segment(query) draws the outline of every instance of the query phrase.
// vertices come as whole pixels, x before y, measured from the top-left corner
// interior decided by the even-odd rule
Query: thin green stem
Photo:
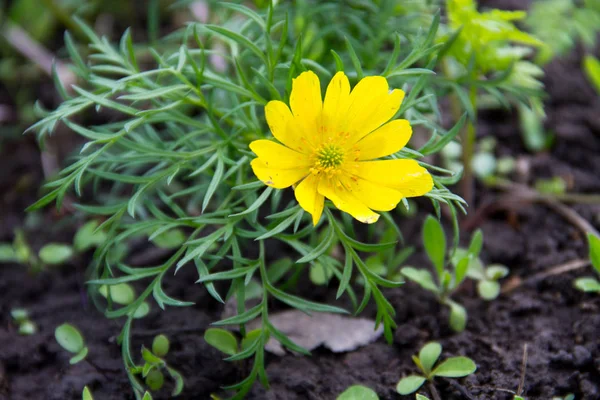
[[[463,136],[462,140],[463,144],[463,175],[461,185],[461,194],[467,203],[468,204],[472,204],[474,199],[474,179],[472,165],[472,161],[475,149],[476,130],[475,127],[477,111],[477,87],[472,83],[469,89],[469,98],[474,114],[475,114],[474,119],[468,121],[466,128],[463,131]]]

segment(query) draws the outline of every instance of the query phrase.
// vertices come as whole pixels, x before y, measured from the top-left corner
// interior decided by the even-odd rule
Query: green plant
[[[379,400],[379,396],[371,389],[367,387],[360,385],[353,385],[348,388],[335,399],[338,400]]]
[[[588,241],[590,262],[591,262],[593,268],[600,278],[600,238],[591,233],[588,233]],[[583,277],[575,280],[574,284],[576,288],[582,291],[587,292],[591,292],[600,293],[600,282],[597,278],[591,277]]]
[[[466,357],[452,357],[438,363],[442,350],[442,346],[436,342],[429,342],[420,351],[418,356],[413,355],[413,361],[422,373],[422,375],[410,375],[401,379],[397,385],[397,391],[399,394],[406,395],[417,391],[425,382],[429,382],[429,387],[431,394],[435,400],[441,400],[432,382],[436,377],[459,378],[467,376],[475,372],[477,367],[471,359]]]
[[[30,210],[55,202],[59,208],[68,192],[90,201],[74,204],[77,211],[104,221],[93,230],[106,235],[95,253],[88,284],[92,293],[107,298],[96,302],[108,318],[125,319],[119,341],[126,370],[138,400],[144,392],[144,365],[153,387],[159,387],[163,359],[146,349],[141,371],[131,348],[131,333],[134,320],[154,300],[160,309],[193,305],[189,301],[172,298],[163,289],[163,278],[183,268],[194,268],[201,283],[219,303],[235,298],[237,315],[215,323],[215,327],[238,325],[242,343],[225,338],[224,332],[207,331],[209,343],[235,353],[228,360],[253,360],[246,380],[226,388],[242,399],[257,379],[267,387],[264,346],[271,337],[293,351],[309,354],[274,327],[269,321],[269,304],[275,299],[301,311],[349,312],[332,304],[317,303],[287,292],[308,269],[322,268],[324,278],[338,281],[337,298],[347,295],[358,314],[374,299],[377,311],[376,323],[383,326],[386,339],[392,342],[395,311],[382,289],[399,286],[396,255],[402,236],[397,220],[400,216],[392,211],[399,202],[409,207],[407,198],[419,193],[391,179],[374,185],[391,201],[365,204],[323,188],[331,202],[321,198],[323,218],[317,218],[317,210],[306,205],[320,191],[293,192],[303,200],[287,202],[282,183],[269,176],[262,147],[276,145],[268,131],[290,140],[291,130],[281,129],[276,113],[268,116],[274,106],[288,116],[298,82],[347,82],[348,91],[363,81],[376,86],[384,101],[391,99],[398,110],[384,112],[387,119],[401,114],[407,120],[393,120],[403,141],[408,140],[410,124],[424,126],[431,134],[426,144],[417,148],[396,146],[384,160],[387,165],[409,165],[420,172],[428,197],[437,211],[444,203],[455,217],[466,203],[445,187],[459,179],[456,173],[422,162],[421,156],[436,154],[459,134],[464,118],[449,130],[441,128],[436,88],[430,81],[444,44],[435,42],[441,18],[426,7],[419,20],[427,22],[427,30],[416,29],[414,19],[388,1],[369,8],[334,0],[319,3],[281,2],[255,10],[230,2],[211,2],[213,20],[205,24],[191,23],[148,51],[152,59],[140,59],[139,47],[127,31],[116,46],[83,23],[77,22],[89,45],[80,46],[66,33],[65,44],[79,82],[70,94],[56,75],[56,84],[63,101],[55,111],[38,110],[43,118],[31,128],[43,143],[60,121],[86,140],[82,149],[56,178],[45,185],[46,193]],[[131,267],[120,250],[131,239],[148,235],[149,245],[171,250],[167,259],[145,267]],[[353,225],[352,218],[338,208],[353,215],[369,209],[365,222],[376,221],[371,209],[382,210],[379,222],[365,235]],[[291,258],[266,253],[266,241],[278,241],[293,252]],[[246,306],[250,291],[257,288],[258,306]],[[123,285],[136,281],[146,286],[138,294]],[[329,152],[333,164],[314,171],[329,174],[339,155]],[[259,330],[246,332],[246,324],[253,319],[261,322]],[[344,18],[330,18],[332,9],[343,9]],[[212,56],[222,56],[225,68],[211,62]],[[89,124],[87,115],[98,112],[97,125]],[[383,273],[372,266],[390,262]],[[374,114],[383,108],[374,103],[369,108]],[[243,18],[243,24],[229,22],[234,16]],[[355,286],[361,286],[362,300],[356,297]],[[315,99],[323,94],[309,86]],[[366,263],[363,254],[377,256]],[[301,177],[310,178],[303,165]]]
[[[586,55],[584,59],[584,71],[590,82],[593,86],[596,91],[600,94],[600,61],[592,55]]]
[[[158,335],[153,340],[152,346],[151,350],[143,346],[142,347],[141,353],[144,364],[132,367],[131,373],[135,375],[141,375],[144,379],[145,384],[153,391],[158,391],[164,386],[164,376],[163,371],[166,371],[174,381],[174,387],[171,394],[173,396],[177,396],[184,390],[184,381],[182,375],[176,370],[167,364],[164,358],[167,355],[170,345],[168,338],[164,335]]]
[[[479,230],[473,235],[469,248],[465,251],[460,252],[452,258],[447,257],[446,236],[440,222],[432,216],[428,216],[423,226],[422,233],[422,238],[426,253],[434,267],[435,279],[429,271],[408,266],[402,268],[401,273],[408,279],[418,284],[423,288],[435,294],[439,302],[450,308],[449,322],[452,329],[458,332],[463,331],[467,322],[467,313],[465,308],[451,298],[452,293],[456,290],[468,275],[470,266],[480,253],[483,241],[483,234]],[[455,268],[448,268],[451,259],[455,261]],[[455,242],[457,237],[455,231]]]
[[[18,334],[26,336],[32,335],[36,333],[38,329],[36,324],[30,319],[29,313],[26,309],[18,308],[14,308],[10,312],[12,318],[18,326]]]
[[[467,111],[470,118],[462,136],[463,160],[462,194],[468,203],[472,202],[474,168],[472,162],[475,151],[475,124],[478,105],[478,95],[481,90],[486,92],[501,105],[508,106],[509,96],[524,104],[529,104],[531,100],[539,97],[541,85],[537,79],[541,71],[526,59],[532,48],[539,47],[544,44],[533,36],[518,29],[514,22],[525,18],[527,14],[522,11],[506,11],[495,9],[479,13],[476,0],[447,0],[448,27],[442,37],[450,43],[446,50],[442,61],[443,73],[438,82],[453,93],[452,106],[454,117],[459,118],[462,109]]]
[[[85,386],[82,393],[82,400],[94,400],[93,397],[93,396],[90,390],[87,386]]]
[[[544,42],[537,57],[536,61],[541,64],[550,61],[553,57],[563,55],[571,50],[579,40],[588,48],[593,48],[597,40],[596,36],[600,29],[600,3],[596,0],[586,0],[582,1],[570,0],[535,0],[531,6],[525,24],[532,33]]]
[[[469,255],[469,249],[457,248],[452,258],[452,264],[456,270],[463,259],[468,258],[469,262],[467,269],[467,277],[477,281],[477,288],[479,296],[483,299],[488,301],[497,298],[500,293],[500,285],[498,281],[508,275],[509,270],[505,265],[495,264],[485,266],[480,258],[472,254]],[[479,230],[476,235],[482,235]]]
[[[60,346],[71,353],[76,354],[69,360],[70,364],[76,364],[85,359],[89,351],[82,334],[76,327],[68,323],[64,323],[55,329],[55,338]]]

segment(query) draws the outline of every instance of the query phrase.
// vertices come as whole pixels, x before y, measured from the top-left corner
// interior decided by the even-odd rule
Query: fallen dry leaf
[[[331,313],[321,313],[315,312],[309,315],[297,310],[289,310],[269,315],[270,322],[279,330],[288,336],[292,341],[308,350],[312,350],[322,345],[334,352],[346,352],[355,350],[376,340],[384,332],[381,325],[376,331],[374,321],[363,318],[353,318]],[[274,339],[270,339],[265,349],[277,355],[283,356],[286,352],[279,342]],[[248,324],[249,330],[259,328],[261,322],[257,320]]]

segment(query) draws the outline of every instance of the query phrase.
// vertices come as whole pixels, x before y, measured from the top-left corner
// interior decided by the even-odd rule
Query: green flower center
[[[342,163],[344,159],[344,153],[342,149],[338,146],[333,144],[328,144],[320,148],[316,153],[316,167],[320,169],[330,170],[339,167]]]

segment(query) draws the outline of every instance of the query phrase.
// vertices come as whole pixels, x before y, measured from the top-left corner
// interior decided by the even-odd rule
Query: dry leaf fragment
[[[376,340],[384,332],[381,325],[376,331],[374,321],[363,318],[353,318],[331,313],[321,313],[315,312],[308,315],[298,310],[289,310],[280,313],[270,314],[269,319],[272,324],[294,342],[307,350],[312,350],[322,345],[334,352],[346,352],[355,350]],[[286,351],[277,340],[271,338],[267,344],[265,349],[277,355],[284,356]],[[260,321],[256,320],[248,324],[249,331],[260,327]]]

